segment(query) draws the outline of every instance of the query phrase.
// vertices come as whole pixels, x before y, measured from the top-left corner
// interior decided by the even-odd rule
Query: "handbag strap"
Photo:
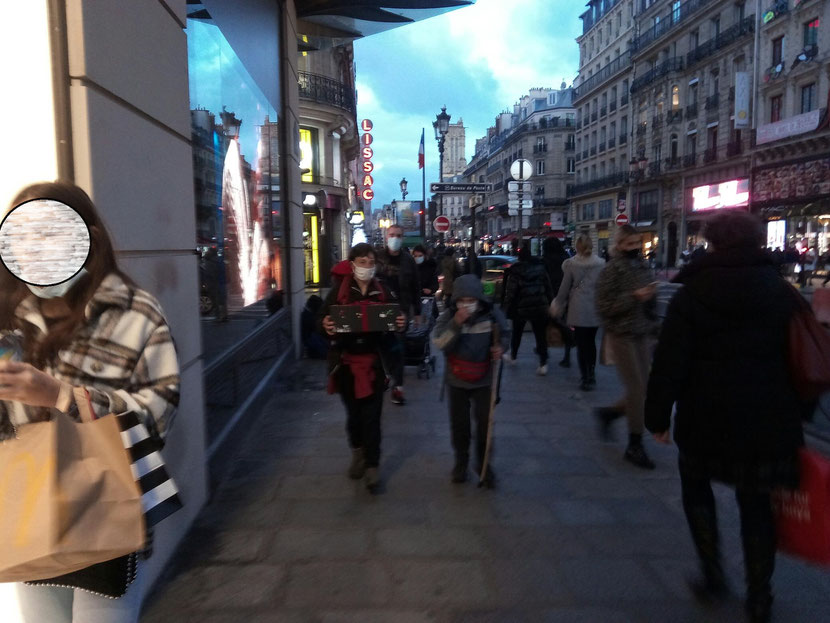
[[[90,396],[84,387],[73,387],[73,393],[76,405],[82,421],[86,423],[91,422],[97,419],[92,408]]]

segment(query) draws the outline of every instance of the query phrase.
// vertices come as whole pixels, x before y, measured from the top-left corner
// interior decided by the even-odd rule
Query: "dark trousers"
[[[574,336],[576,344],[578,363],[582,379],[586,380],[593,375],[596,364],[597,355],[596,338],[598,327],[574,327]]]
[[[770,582],[775,568],[776,535],[773,512],[769,493],[737,487],[735,492],[740,513],[741,533],[749,599],[758,599],[770,593]],[[720,575],[720,554],[715,502],[709,478],[684,474],[681,467],[681,482],[683,505],[695,546],[702,564],[704,574],[710,577]]]
[[[448,388],[452,443],[457,459],[466,462],[469,457],[469,449],[471,438],[471,413],[476,422],[476,457],[480,468],[484,456],[490,412],[491,386],[472,389],[465,389],[449,386]]]
[[[378,467],[380,457],[381,427],[381,415],[383,403],[383,396],[384,376],[382,370],[376,369],[376,376],[373,393],[368,397],[357,399],[354,394],[354,382],[352,374],[348,366],[343,366],[340,372],[341,394],[347,413],[346,430],[351,448],[363,448],[365,453],[365,462],[368,467]]]
[[[530,322],[535,336],[537,353],[539,357],[540,365],[546,365],[548,358],[547,336],[546,331],[548,320],[547,316],[540,315],[528,319],[519,317],[514,318],[513,322],[511,338],[511,354],[513,359],[516,359],[526,322]]]

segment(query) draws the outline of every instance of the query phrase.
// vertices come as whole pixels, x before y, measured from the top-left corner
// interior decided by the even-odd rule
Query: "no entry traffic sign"
[[[619,213],[615,218],[615,222],[617,226],[621,226],[625,225],[629,223],[629,218],[626,214],[622,213]]]
[[[444,216],[439,216],[433,220],[433,227],[436,232],[443,233],[449,231],[451,223],[448,217]]]

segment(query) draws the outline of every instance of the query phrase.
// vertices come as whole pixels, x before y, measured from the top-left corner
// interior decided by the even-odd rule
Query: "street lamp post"
[[[402,195],[402,200],[405,201],[408,193],[407,190],[408,183],[406,179],[404,177],[399,183]]]
[[[398,221],[397,216],[397,203],[395,199],[393,199],[390,206],[392,211],[392,222],[396,225]]]
[[[446,113],[446,106],[443,106],[440,113],[436,116],[436,120],[433,124],[436,139],[438,143],[439,155],[439,182],[443,182],[443,160],[445,141],[449,128],[450,115]],[[443,195],[439,194],[439,215],[443,217]],[[444,238],[443,233],[439,233],[440,241],[443,242]]]

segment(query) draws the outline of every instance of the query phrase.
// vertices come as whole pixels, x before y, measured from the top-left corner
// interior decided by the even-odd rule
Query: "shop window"
[[[801,113],[806,113],[815,109],[816,95],[816,83],[812,83],[801,87]]]
[[[813,45],[817,45],[818,41],[819,18],[816,18],[803,25],[803,44],[805,48]]]
[[[781,120],[782,105],[783,95],[777,95],[769,98],[770,108],[770,123],[776,122]]]

